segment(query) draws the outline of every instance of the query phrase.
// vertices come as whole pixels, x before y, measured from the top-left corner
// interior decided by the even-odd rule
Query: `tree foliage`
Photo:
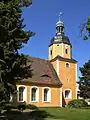
[[[14,92],[16,87],[16,82],[23,79],[31,76],[31,73],[30,64],[27,64],[30,62],[27,56],[23,54],[19,54],[18,50],[24,47],[24,43],[25,45],[28,41],[30,37],[34,35],[34,33],[29,30],[24,30],[25,26],[23,23],[24,19],[22,17],[22,8],[24,7],[28,7],[32,4],[31,0],[0,0],[0,102],[4,100],[6,101],[9,95],[9,94]]]
[[[90,36],[90,17],[89,15],[87,22],[84,23],[81,27],[80,31],[81,35],[83,34],[84,41],[85,40],[87,40]]]
[[[83,67],[80,68],[80,69],[82,76],[81,78],[80,76],[79,86],[80,92],[80,96],[84,98],[90,98],[90,60],[84,64]]]

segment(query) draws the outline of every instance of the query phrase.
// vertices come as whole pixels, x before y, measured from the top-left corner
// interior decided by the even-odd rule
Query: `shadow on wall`
[[[66,104],[65,99],[63,93],[62,94],[62,105],[64,108]]]

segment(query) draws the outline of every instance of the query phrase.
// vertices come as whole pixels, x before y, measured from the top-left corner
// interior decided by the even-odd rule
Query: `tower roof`
[[[49,46],[53,44],[54,43],[64,43],[70,45],[71,45],[70,41],[68,37],[64,35],[64,21],[63,23],[60,19],[62,13],[60,11],[59,18],[59,19],[57,23],[56,24],[56,34],[50,41],[50,45]]]
[[[70,41],[68,37],[62,34],[60,35],[55,35],[50,41],[50,45],[49,46],[55,43],[64,43],[70,45],[71,45]]]
[[[64,26],[64,23],[63,22],[59,20],[56,24],[56,28],[58,26]]]
[[[64,26],[64,24],[60,19],[60,18],[62,14],[62,12],[60,12],[58,18],[58,22],[56,23],[56,27],[60,26]]]

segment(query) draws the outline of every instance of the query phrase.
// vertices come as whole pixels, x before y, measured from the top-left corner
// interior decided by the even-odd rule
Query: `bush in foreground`
[[[5,110],[10,111],[12,108],[11,104],[7,103],[9,104],[5,104],[4,108]]]
[[[38,109],[37,106],[36,106],[32,104],[27,104],[26,107],[28,109],[34,110]]]
[[[23,105],[18,105],[18,110],[22,111],[26,109],[26,105],[22,104]]]
[[[83,99],[79,99],[81,100],[73,100],[69,101],[67,107],[71,108],[75,108],[88,107],[88,106],[87,102]]]

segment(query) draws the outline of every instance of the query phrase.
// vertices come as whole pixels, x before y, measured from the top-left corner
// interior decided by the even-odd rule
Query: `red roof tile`
[[[55,70],[53,67],[53,65],[49,62],[51,61],[39,58],[34,58],[30,57],[31,61],[32,61],[31,64],[32,70],[33,68],[32,74],[33,74],[32,78],[25,79],[22,81],[27,82],[41,84],[53,85],[57,86],[61,86],[61,83]]]

